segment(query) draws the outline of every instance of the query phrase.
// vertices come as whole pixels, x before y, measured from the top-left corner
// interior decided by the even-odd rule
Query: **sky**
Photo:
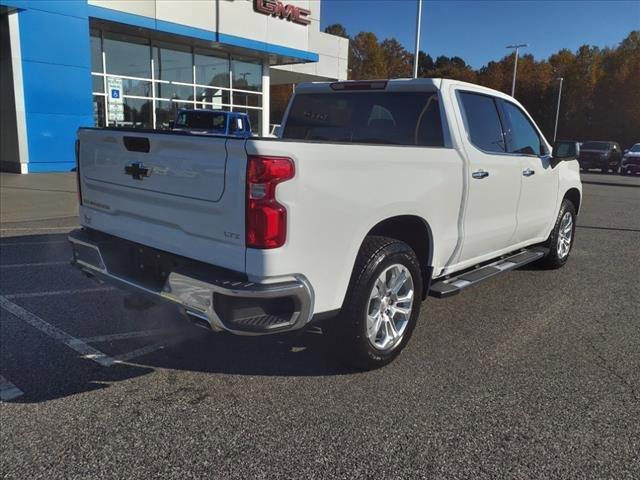
[[[511,51],[504,47],[510,44],[530,44],[521,53],[531,53],[537,59],[543,59],[565,47],[574,51],[584,43],[601,47],[615,46],[633,30],[640,30],[640,0],[607,0],[589,1],[567,0],[545,1],[423,0],[422,11],[422,24],[420,48],[434,58],[440,55],[461,57],[474,68],[478,68],[493,60],[498,60]],[[373,31],[380,39],[395,37],[412,53],[414,49],[417,0],[322,0],[321,20],[323,29],[329,24],[340,23],[345,26],[349,35],[353,36],[361,31]]]

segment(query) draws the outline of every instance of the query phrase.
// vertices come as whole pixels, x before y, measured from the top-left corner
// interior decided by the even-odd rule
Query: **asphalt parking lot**
[[[420,322],[407,349],[392,365],[374,372],[354,373],[340,368],[320,334],[311,332],[282,337],[244,338],[211,334],[191,326],[166,305],[140,310],[125,307],[123,293],[94,283],[67,265],[70,254],[64,234],[75,225],[73,179],[61,175],[59,187],[25,186],[13,177],[3,177],[3,219],[0,243],[0,469],[3,478],[406,478],[640,478],[640,179],[587,173],[583,178],[585,196],[570,262],[559,271],[544,271],[531,267],[505,274],[446,300],[429,299],[423,304]],[[10,201],[25,203],[23,217],[13,215]]]

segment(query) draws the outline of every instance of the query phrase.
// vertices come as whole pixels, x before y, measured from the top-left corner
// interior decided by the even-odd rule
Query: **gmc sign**
[[[254,11],[267,15],[269,15],[290,21],[302,25],[306,26],[310,24],[310,20],[307,17],[311,14],[310,10],[304,9],[291,4],[285,4],[278,0],[254,0]]]

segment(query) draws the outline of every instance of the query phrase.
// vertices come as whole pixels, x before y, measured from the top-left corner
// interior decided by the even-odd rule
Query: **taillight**
[[[76,172],[77,193],[79,205],[82,205],[81,178],[80,180],[80,141],[76,139],[75,146]]]
[[[276,185],[294,177],[294,164],[291,159],[284,157],[260,156],[249,156],[247,165],[246,208],[246,246],[250,248],[266,249],[277,248],[285,244],[286,236],[287,212],[285,207],[275,200]]]

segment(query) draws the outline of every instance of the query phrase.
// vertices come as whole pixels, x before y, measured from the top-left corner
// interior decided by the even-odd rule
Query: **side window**
[[[461,92],[460,96],[466,120],[469,138],[474,145],[484,151],[505,153],[505,147],[503,138],[502,127],[495,100],[489,96],[466,92]]]
[[[235,117],[231,116],[230,115],[229,122],[229,133],[235,133],[237,128],[237,121]]]
[[[505,101],[503,103],[506,120],[509,126],[507,130],[508,152],[529,155],[541,155],[543,152],[543,144],[536,130],[528,118],[519,107],[509,102]]]

